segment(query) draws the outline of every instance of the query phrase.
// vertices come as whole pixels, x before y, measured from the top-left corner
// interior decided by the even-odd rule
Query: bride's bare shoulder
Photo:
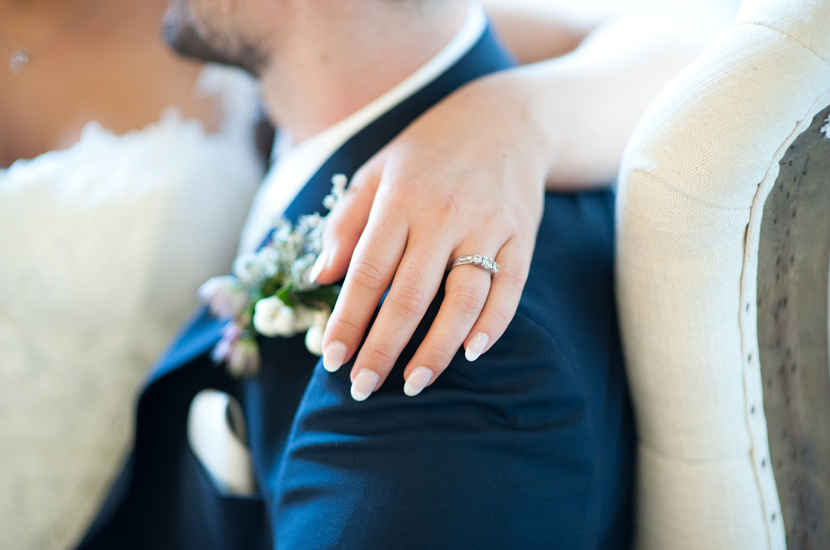
[[[87,121],[97,120],[106,128],[118,133],[140,128],[158,119],[166,107],[175,106],[187,117],[201,118],[209,130],[217,126],[220,113],[213,101],[193,93],[202,66],[174,55],[162,41],[160,29],[165,0],[41,0],[27,3],[0,3],[0,60],[6,61],[18,50],[26,56],[22,64],[19,55],[15,68],[2,62],[0,69],[0,168],[20,158],[32,158],[47,151],[64,148],[75,143]]]

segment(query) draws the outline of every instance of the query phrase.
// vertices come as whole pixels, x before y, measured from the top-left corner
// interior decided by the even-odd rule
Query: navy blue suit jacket
[[[613,208],[609,191],[577,194],[548,194],[530,274],[517,314],[502,338],[474,364],[466,361],[460,351],[442,376],[416,399],[404,396],[402,371],[435,317],[443,295],[443,287],[386,383],[367,402],[357,403],[349,397],[349,363],[331,375],[305,349],[302,339],[259,338],[264,362],[258,377],[236,381],[212,364],[208,352],[220,337],[221,325],[204,310],[197,313],[152,372],[139,399],[134,452],[80,548],[134,549],[480,548],[626,548],[629,544],[632,430],[619,349],[612,284]],[[351,174],[420,114],[468,81],[513,65],[489,29],[468,53],[442,75],[351,138],[315,174],[286,211],[290,219],[322,209],[334,173]],[[186,418],[194,394],[210,386],[234,394],[243,406],[260,495],[245,498],[218,496],[187,444]]]

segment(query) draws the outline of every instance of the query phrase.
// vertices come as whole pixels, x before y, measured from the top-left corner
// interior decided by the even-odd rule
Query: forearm
[[[535,5],[528,5],[516,0],[487,0],[482,3],[497,33],[511,52],[522,65],[534,63],[564,55],[576,49],[589,33],[607,18],[582,16],[548,7],[542,7]]]
[[[625,145],[636,123],[653,98],[670,79],[703,51],[706,41],[688,33],[666,28],[649,21],[632,19],[604,24],[590,33],[574,51],[564,56],[521,67],[489,78],[490,82],[481,82],[495,94],[521,112],[515,118],[517,124],[527,124],[527,132],[543,144],[542,150],[547,156],[547,189],[552,190],[574,190],[601,186],[614,180]]]

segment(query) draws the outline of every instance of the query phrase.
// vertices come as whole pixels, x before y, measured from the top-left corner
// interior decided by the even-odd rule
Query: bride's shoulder
[[[241,70],[217,65],[204,65],[193,88],[194,93],[217,104],[218,126],[213,132],[198,118],[185,116],[177,106],[167,106],[157,119],[140,128],[121,133],[107,128],[95,119],[84,124],[77,141],[63,149],[46,152],[31,159],[19,159],[7,169],[0,169],[0,194],[21,192],[25,187],[71,181],[76,189],[81,181],[91,184],[113,186],[116,182],[129,183],[132,187],[145,181],[151,186],[170,185],[181,180],[184,173],[200,166],[199,173],[228,173],[226,169],[239,171],[239,176],[234,180],[245,179],[257,180],[261,175],[261,165],[255,146],[255,126],[262,117],[257,83],[251,76]]]
[[[240,71],[204,65],[175,55],[158,40],[158,20],[149,18],[142,32],[77,33],[63,42],[60,49],[51,48],[33,53],[30,60],[18,74],[0,69],[0,95],[4,98],[0,113],[0,167],[8,166],[18,159],[33,159],[46,152],[69,149],[79,141],[90,121],[99,121],[103,127],[118,135],[153,128],[162,113],[171,108],[177,109],[185,120],[199,120],[208,134],[233,132],[239,138],[246,129],[252,134],[257,110],[256,86],[250,77]],[[120,15],[111,24],[116,28],[127,23]],[[97,54],[90,59],[88,52],[94,50]],[[54,100],[53,95],[61,96],[59,101]],[[104,26],[102,21],[95,28]]]

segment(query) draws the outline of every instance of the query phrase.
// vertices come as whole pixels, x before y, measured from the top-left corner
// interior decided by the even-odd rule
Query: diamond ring
[[[499,270],[499,267],[497,263],[489,257],[480,255],[464,255],[456,258],[449,263],[448,270],[450,270],[461,265],[473,265],[489,271],[491,276],[496,274]]]

